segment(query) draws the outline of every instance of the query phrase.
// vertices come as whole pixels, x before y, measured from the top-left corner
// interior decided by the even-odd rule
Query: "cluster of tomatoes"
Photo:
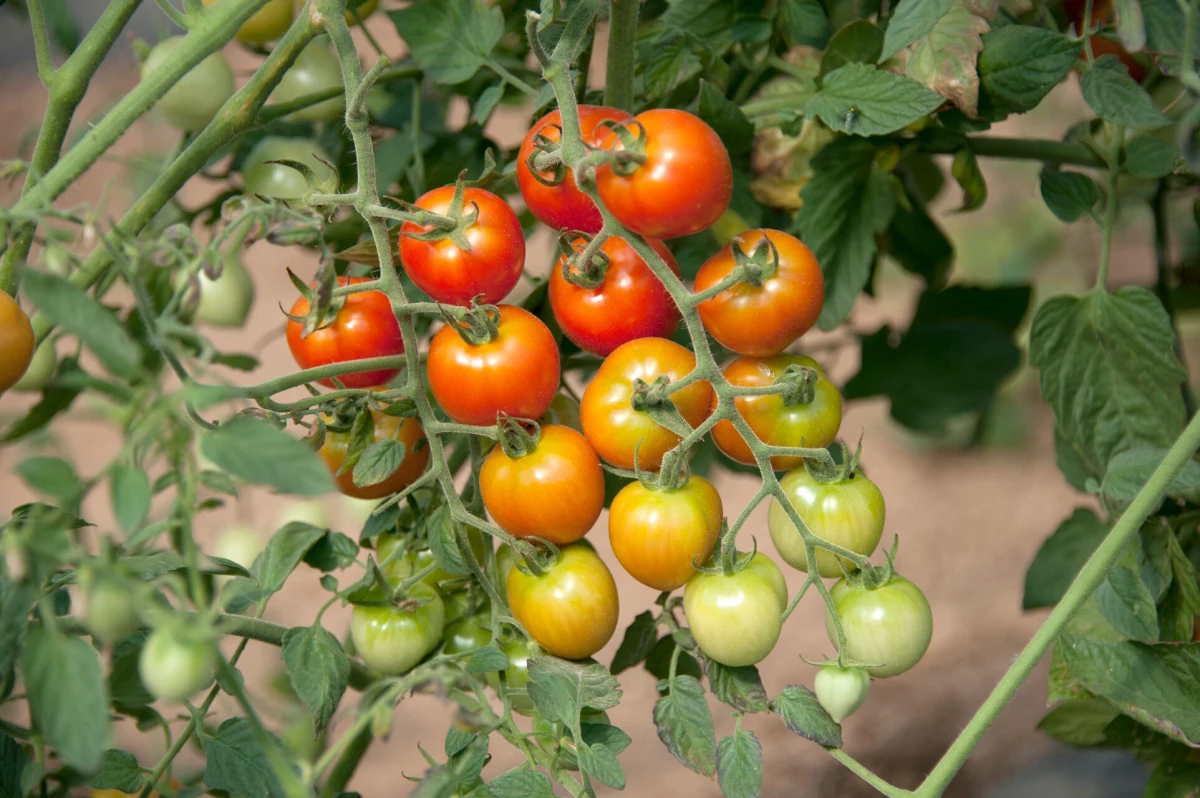
[[[670,290],[630,242],[613,235],[594,245],[605,218],[564,165],[551,157],[562,131],[557,110],[534,124],[518,155],[518,183],[527,207],[543,222],[578,237],[579,248],[561,255],[549,279],[551,309],[564,334],[581,348],[605,359],[581,396],[578,425],[544,422],[561,384],[560,359],[554,336],[543,321],[518,305],[500,304],[522,275],[526,248],[517,215],[501,198],[483,189],[446,186],[425,194],[414,205],[455,223],[453,228],[405,222],[398,231],[401,262],[411,280],[441,305],[462,307],[473,322],[450,320],[429,341],[426,365],[429,388],[446,416],[460,424],[518,430],[517,442],[493,446],[479,472],[479,493],[493,523],[513,537],[552,545],[548,563],[513,566],[513,552],[502,548],[500,574],[513,615],[542,649],[566,659],[588,659],[609,641],[617,626],[618,596],[613,574],[585,538],[606,504],[602,460],[618,469],[656,472],[683,437],[657,421],[649,405],[670,403],[691,429],[703,424],[721,402],[711,383],[691,377],[697,361],[692,351],[670,340],[682,317]],[[823,302],[823,276],[811,252],[798,239],[777,230],[754,230],[738,236],[703,264],[694,283],[698,314],[709,335],[738,355],[722,372],[731,386],[761,390],[734,398],[736,410],[754,437],[774,448],[827,447],[839,433],[842,397],[815,360],[783,351],[815,323]],[[722,499],[708,479],[686,474],[678,478],[633,480],[612,500],[607,526],[615,558],[634,579],[661,592],[684,588],[683,611],[704,655],[727,666],[744,666],[763,660],[778,640],[788,600],[783,574],[766,554],[736,557],[724,567],[710,565],[724,525]],[[593,168],[597,193],[615,220],[642,236],[675,276],[672,290],[689,299],[663,239],[694,233],[713,224],[725,211],[732,193],[732,170],[726,149],[707,123],[682,110],[653,110],[634,117],[612,108],[580,106],[581,132],[590,150],[613,154]],[[877,677],[903,673],[924,654],[931,632],[929,607],[918,588],[896,576],[880,587],[843,579],[831,589],[846,637],[845,655]],[[367,665],[391,675],[408,670],[446,638],[457,648],[484,644],[491,636],[469,617],[446,633],[447,607],[436,587],[449,577],[441,571],[412,590],[404,606],[357,606],[352,618],[352,640]],[[810,476],[801,458],[781,453],[770,460],[794,509],[816,535],[860,555],[871,555],[881,539],[885,507],[878,486],[852,469],[832,482]],[[399,326],[387,295],[371,290],[347,295],[331,324],[304,335],[305,297],[293,307],[287,340],[301,368],[403,353]],[[424,473],[429,457],[420,422],[376,413],[375,436],[400,439],[408,454],[398,470],[377,485],[360,486],[343,472],[337,482],[347,495],[373,499],[401,491]],[[782,559],[804,572],[810,568],[802,538],[782,504],[771,500],[769,530]],[[430,552],[409,552],[402,537],[384,537],[376,548],[388,578],[401,580],[433,562]],[[742,432],[727,418],[711,427],[716,446],[738,463],[758,462]],[[331,433],[320,452],[333,473],[342,471],[349,443],[347,433]],[[388,382],[398,369],[344,374],[344,386],[370,388]],[[853,565],[821,550],[815,564],[821,577],[837,577]],[[602,272],[573,281],[579,254],[591,244]],[[519,686],[525,646],[510,646],[510,686]],[[806,391],[781,388],[801,374],[809,375]]]

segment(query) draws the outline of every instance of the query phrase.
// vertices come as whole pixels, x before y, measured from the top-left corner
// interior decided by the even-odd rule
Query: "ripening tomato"
[[[507,582],[507,594],[513,615],[540,646],[553,655],[567,659],[583,659],[597,653],[609,640],[615,631],[618,617],[618,594],[611,572],[591,547],[578,543],[562,547],[557,561],[540,576],[531,576],[516,568],[510,571]]]
[[[204,58],[167,91],[154,106],[154,111],[173,126],[189,132],[197,132],[205,127],[235,90],[234,74],[223,55],[218,51]],[[141,67],[141,80],[146,81],[162,69],[165,62],[184,40],[184,36],[175,36],[163,40],[151,49]]]
[[[348,0],[345,18],[347,25],[353,26],[357,24],[359,19],[366,20],[376,9],[378,4],[378,0]],[[355,13],[351,13],[352,8],[357,14],[357,19]]]
[[[499,445],[495,446],[483,464],[479,474],[480,491],[485,506],[498,527],[518,538],[539,537],[558,545],[571,543],[583,537],[594,525],[604,506],[604,477],[598,457],[583,435],[568,427],[556,425],[542,426],[539,440],[533,451],[516,459],[510,457]]]
[[[556,142],[560,140],[561,113],[556,109],[535,122],[523,140],[517,159],[517,183],[525,204],[533,215],[545,224],[557,230],[576,230],[592,234],[598,233],[602,225],[602,216],[592,200],[576,186],[573,172],[568,166],[561,180],[557,185],[547,185],[540,181],[528,164],[528,159],[535,151],[535,138],[539,135]],[[585,143],[594,146],[598,144],[597,125],[605,120],[623,121],[632,118],[626,111],[610,107],[581,104],[578,108],[582,138]],[[554,176],[552,172],[537,172],[543,179],[552,180]]]
[[[441,642],[444,629],[444,605],[436,590],[420,582],[409,591],[409,598],[424,602],[419,607],[355,606],[351,618],[351,639],[358,654],[366,665],[384,675],[398,675],[406,672],[418,663]]]
[[[0,289],[0,392],[6,391],[17,383],[29,367],[34,355],[35,339],[30,320],[14,298],[6,292]]]
[[[531,313],[517,306],[500,305],[497,336],[489,342],[473,345],[463,339],[453,325],[448,324],[437,332],[429,345],[427,367],[429,386],[439,405],[456,422],[482,426],[495,425],[498,412],[503,412],[514,418],[537,419],[548,409],[558,389],[560,376],[559,352],[553,336],[543,322]]]
[[[607,163],[597,169],[596,178],[599,195],[607,208],[622,224],[640,235],[664,239],[696,233],[714,224],[726,210],[732,197],[733,173],[728,152],[715,131],[696,115],[678,109],[653,109],[642,113],[620,127],[636,135],[639,122],[645,133],[645,161],[625,177]],[[620,151],[625,148],[615,130],[605,131],[600,143],[601,148]]]
[[[387,295],[380,291],[366,291],[343,296],[344,303],[331,324],[303,337],[303,323],[289,319],[287,326],[287,342],[295,360],[302,369],[369,358],[402,355],[404,348],[399,325]],[[366,388],[385,384],[399,373],[400,368],[345,373],[338,378],[348,388]],[[302,319],[309,311],[310,301],[301,295],[292,306],[291,315]],[[366,277],[337,277],[337,285],[342,286],[366,282]],[[320,383],[333,387],[333,379],[324,379]]]
[[[719,571],[712,573],[698,572],[688,580],[684,590],[684,613],[697,643],[706,656],[722,664],[733,667],[755,664],[765,658],[776,644],[782,628],[781,616],[787,605],[787,590],[782,574],[771,560],[759,552],[741,569],[728,576]]]
[[[353,480],[353,467],[338,475],[345,461],[351,441],[350,432],[327,431],[324,443],[318,453],[335,479],[339,491],[345,495],[361,499],[377,499],[399,492],[414,482],[424,471],[429,462],[430,454],[423,429],[417,419],[392,416],[372,410],[374,421],[374,442],[390,439],[400,442],[404,447],[404,456],[397,469],[381,481],[368,485],[356,485]]]
[[[257,143],[246,156],[241,168],[244,189],[247,193],[281,199],[294,199],[302,197],[310,191],[307,179],[300,171],[284,164],[269,162],[282,160],[293,161],[306,165],[311,169],[317,182],[316,190],[331,192],[337,188],[337,176],[326,162],[332,163],[331,156],[316,142],[305,139],[268,136]]]
[[[903,577],[894,576],[887,584],[873,589],[853,585],[844,579],[839,580],[830,590],[846,639],[844,654],[856,662],[864,664],[864,668],[872,677],[883,678],[897,675],[912,668],[926,652],[932,637],[933,618],[927,599],[919,588]],[[837,644],[836,631],[827,608],[825,622],[827,634],[832,643]]]
[[[823,307],[824,285],[822,273],[812,252],[795,237],[779,231],[757,229],[740,234],[703,264],[696,277],[694,291],[701,292],[725,279],[736,267],[733,246],[749,256],[764,239],[773,244],[778,255],[776,272],[758,286],[742,281],[699,304],[698,310],[705,328],[722,345],[739,354],[763,357],[779,354],[815,324]]]
[[[643,338],[621,345],[608,356],[587,387],[581,402],[581,421],[585,435],[600,456],[613,465],[625,469],[634,469],[636,448],[638,467],[649,470],[658,469],[666,452],[680,442],[680,436],[655,422],[646,412],[634,410],[631,404],[635,381],[651,383],[662,374],[674,382],[691,373],[696,363],[694,354],[683,346],[663,338]],[[708,415],[713,395],[711,384],[698,380],[673,393],[670,398],[684,419],[694,428]]]
[[[393,533],[383,533],[376,540],[376,557],[385,576],[391,584],[397,584],[404,579],[436,562],[433,552],[428,548],[413,549],[413,543],[403,536]],[[442,583],[454,581],[461,583],[465,576],[453,574],[439,567],[430,572],[422,581],[440,590],[451,587]],[[477,562],[483,563],[488,538],[478,529],[467,527],[467,536],[471,550]],[[445,590],[447,594],[453,591]]]
[[[268,2],[243,23],[235,35],[236,40],[244,43],[261,45],[274,41],[282,36],[292,23],[294,12],[294,0],[268,0]],[[203,0],[204,6],[211,6],[219,0]]]
[[[612,501],[608,521],[609,536],[614,554],[623,567],[639,582],[660,591],[674,590],[684,585],[696,572],[694,564],[704,564],[710,558],[721,531],[723,508],[719,493],[707,479],[693,474],[683,486],[671,491],[651,490],[636,480],[625,486]]]
[[[207,687],[213,682],[219,656],[216,645],[210,640],[189,637],[186,631],[178,631],[164,626],[152,631],[146,639],[139,658],[139,672],[142,682],[150,693],[158,699],[176,702],[184,701]]]
[[[885,523],[885,506],[883,496],[876,484],[859,473],[851,474],[846,480],[826,485],[814,479],[803,465],[791,471],[779,481],[790,502],[811,532],[824,540],[865,556],[872,554],[879,543]],[[802,537],[779,501],[772,497],[768,511],[768,529],[778,552],[785,562],[807,573],[808,563]],[[818,572],[823,578],[837,577],[843,574],[838,557],[829,551],[818,549],[816,553]],[[845,568],[852,571],[855,567],[853,563],[844,561]]]
[[[822,667],[814,679],[814,691],[820,704],[835,721],[840,723],[856,711],[866,700],[870,685],[870,676],[865,669],[854,667],[844,668],[832,664]]]
[[[669,338],[677,329],[681,316],[670,294],[645,262],[625,240],[612,235],[601,246],[601,251],[610,258],[603,284],[596,288],[585,288],[569,282],[561,273],[567,257],[562,255],[550,273],[549,296],[554,316],[566,336],[581,349],[605,357],[619,346],[635,339],[648,337]],[[668,249],[659,240],[647,239],[648,243],[676,275],[680,275],[679,267]]]
[[[327,90],[340,89],[343,85],[340,63],[331,45],[325,40],[318,38],[309,43],[297,56],[293,64],[283,75],[270,97],[271,103],[283,103],[299,99],[313,93]],[[328,122],[339,119],[343,116],[345,108],[345,92],[339,92],[334,97],[292,112],[286,118],[312,122]]]
[[[775,446],[817,448],[827,447],[835,439],[841,423],[842,399],[837,389],[813,359],[798,355],[783,354],[765,358],[740,357],[726,367],[722,373],[733,386],[754,387],[772,385],[791,364],[817,369],[818,375],[811,403],[787,406],[781,394],[771,394],[735,397],[734,404],[739,414],[763,443]],[[731,422],[723,419],[712,430],[713,439],[722,452],[737,462],[753,465],[756,461],[749,446]],[[779,455],[770,457],[772,466],[776,471],[794,468],[802,464],[804,458]]]
[[[463,234],[471,248],[463,249],[450,238],[423,241],[410,235],[435,230],[435,225],[422,226],[407,221],[400,227],[399,242],[400,257],[406,272],[416,285],[437,302],[466,307],[477,295],[481,304],[494,304],[502,300],[516,285],[522,273],[525,257],[524,233],[517,215],[503,199],[489,191],[477,188],[466,188],[464,194],[464,215],[477,210],[477,217]],[[452,184],[428,191],[416,201],[416,207],[438,214],[448,214],[455,189]]]

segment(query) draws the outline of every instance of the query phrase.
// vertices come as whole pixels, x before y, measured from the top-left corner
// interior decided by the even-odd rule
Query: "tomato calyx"
[[[533,536],[520,539],[514,539],[513,546],[515,552],[521,556],[514,559],[513,567],[525,574],[536,578],[542,576],[552,569],[561,557],[560,547],[548,540],[538,537]]]
[[[817,370],[810,367],[793,364],[788,366],[773,385],[781,387],[780,395],[786,408],[804,404],[811,404],[815,397],[816,384],[819,378]]]
[[[780,258],[778,250],[770,238],[764,235],[749,253],[745,252],[739,244],[735,242],[731,249],[735,263],[735,270],[740,268],[743,281],[759,289],[769,279],[775,275],[778,269]]]
[[[580,231],[565,231],[560,235],[559,248],[567,255],[562,264],[562,276],[567,282],[585,289],[595,289],[603,286],[611,258],[601,248],[608,236],[598,235],[594,236]],[[581,241],[586,243],[582,248],[578,245]]]
[[[284,314],[289,320],[303,325],[302,338],[333,323],[345,302],[344,297],[335,297],[334,290],[337,278],[332,269],[322,266],[312,284],[305,283],[288,267],[287,272],[289,278],[298,291],[309,303],[309,311],[304,317],[296,316],[284,310]]]
[[[596,127],[598,139],[602,130],[612,130],[620,145],[620,148],[592,150],[587,157],[588,164],[593,166],[603,163],[609,164],[614,173],[623,177],[627,177],[635,173],[646,161],[645,149],[647,137],[644,125],[636,119],[631,119],[622,121],[609,119],[600,121]],[[630,131],[630,126],[637,129]]]
[[[496,306],[475,304],[470,308],[464,308],[439,304],[442,315],[447,324],[453,328],[465,342],[473,346],[483,345],[496,339],[499,334],[500,309]]]
[[[875,590],[886,586],[893,578],[898,576],[895,570],[894,562],[898,549],[899,538],[895,536],[890,550],[884,550],[885,566],[874,566],[869,561],[865,563],[864,567],[853,572],[849,572],[843,560],[839,556],[838,561],[842,568],[846,581],[852,585],[867,590]]]
[[[309,194],[292,200],[290,204],[302,209],[314,204],[310,200],[310,195],[315,194],[321,194],[330,187],[327,180],[323,181],[308,164],[295,160],[283,158],[261,162],[267,164],[281,165],[292,169],[298,172],[304,177],[309,190]],[[311,153],[313,158],[328,167],[333,175],[337,174],[337,167],[316,153]],[[265,202],[271,198],[256,195]]]
[[[678,383],[673,383],[668,375],[662,373],[649,384],[640,378],[633,379],[630,405],[634,410],[646,413],[658,424],[682,437],[686,437],[692,432],[692,428],[682,416],[670,398],[671,394],[685,386]]]
[[[560,142],[546,135],[543,131],[550,129],[558,130],[560,139],[562,134],[561,124],[549,123],[538,130],[533,139],[533,150],[526,160],[526,164],[529,168],[531,176],[541,184],[552,188],[562,183],[566,175],[566,167],[562,160]],[[548,172],[552,174],[549,179],[543,175]]]
[[[839,441],[830,446],[840,447],[841,453],[840,460],[836,460],[831,456],[827,461],[805,458],[804,463],[805,470],[812,479],[823,485],[831,485],[851,481],[859,474],[858,467],[862,452],[861,438],[855,450],[851,455],[848,446]]]
[[[403,232],[399,234],[421,241],[436,241],[449,238],[460,249],[466,252],[472,252],[472,247],[465,233],[477,222],[480,212],[478,205],[473,201],[465,203],[466,177],[466,170],[462,170],[456,181],[454,193],[450,202],[446,215],[436,214],[407,202],[402,202],[405,208],[416,216],[412,221],[417,224],[425,226],[432,225],[432,229],[422,232]]]
[[[497,424],[500,434],[499,442],[505,454],[510,458],[518,459],[532,453],[540,441],[541,437],[541,428],[538,422],[513,418],[502,412],[497,416]]]

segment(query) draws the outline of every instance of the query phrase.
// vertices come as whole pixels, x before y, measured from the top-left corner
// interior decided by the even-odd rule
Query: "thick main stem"
[[[640,0],[610,0],[609,25],[606,72],[605,105],[632,112],[634,99],[633,90],[636,53],[636,41]]]
[[[1109,569],[1148,516],[1159,504],[1176,475],[1200,448],[1200,416],[1195,416],[1190,422],[1143,487],[1081,570],[1059,603],[942,758],[915,792],[919,798],[935,798],[943,793],[992,723],[1008,703],[1074,615],[1105,579]]]

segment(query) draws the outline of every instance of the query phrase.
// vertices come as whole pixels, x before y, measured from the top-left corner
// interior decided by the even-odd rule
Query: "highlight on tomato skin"
[[[728,575],[718,569],[711,573],[699,572],[690,578],[684,588],[684,613],[697,643],[706,656],[724,665],[735,667],[754,665],[767,657],[778,641],[782,628],[781,614],[787,606],[787,591],[783,576],[776,565],[763,552],[757,552],[747,566]]]

